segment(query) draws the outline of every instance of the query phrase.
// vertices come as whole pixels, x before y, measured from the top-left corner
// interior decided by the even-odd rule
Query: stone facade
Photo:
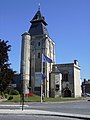
[[[55,56],[54,49],[55,45],[53,41],[48,37],[50,36],[44,35],[40,35],[36,36],[32,36],[31,43],[32,41],[31,48],[31,84],[32,90],[34,93],[35,87],[35,72],[40,72],[44,71],[42,72],[46,75],[48,82],[45,81],[44,89],[45,97],[46,95],[49,96],[49,73],[50,73],[52,69],[52,65],[53,63],[52,64],[48,63],[43,63],[42,65],[42,54],[46,55],[47,56],[53,60],[51,61],[55,62]],[[42,69],[43,67],[43,71]],[[46,92],[47,90],[47,94]]]
[[[29,85],[30,75],[30,42],[31,38],[29,33],[26,32],[22,34],[22,41],[21,56],[21,71],[20,69],[21,77],[21,84],[20,82],[21,86],[20,84],[21,88],[23,88],[23,93],[25,94],[29,93],[29,88],[28,90]]]
[[[80,67],[77,60],[74,61],[74,63],[62,64],[55,64],[55,44],[53,40],[50,37],[46,28],[47,24],[44,17],[42,15],[40,11],[40,8],[38,8],[38,10],[33,18],[30,22],[31,22],[31,27],[30,25],[29,31],[22,34],[22,41],[21,60],[21,81],[22,81],[21,83],[23,87],[23,91],[25,95],[26,94],[30,92],[37,92],[39,89],[39,94],[41,89],[40,87],[41,85],[37,87],[37,79],[38,81],[37,74],[40,79],[39,82],[40,83],[44,82],[43,83],[43,90],[45,97],[49,97],[49,92],[51,97],[61,97],[59,96],[66,97],[79,97],[81,96],[80,79]],[[45,55],[52,60],[52,63],[45,62],[45,63],[43,62],[42,55]],[[42,80],[41,75],[42,74],[44,74],[46,77],[44,81]]]
[[[57,70],[62,74],[61,87],[61,96],[64,97],[81,97],[81,93],[80,78],[80,66],[78,65],[78,61],[75,60],[74,63],[60,64],[54,64],[53,67],[53,72],[55,77]],[[51,79],[51,83],[53,81],[54,77]]]
[[[49,93],[50,97],[56,97],[54,98],[59,97],[61,97],[61,91],[62,93],[61,89],[62,91],[61,87],[62,85],[61,84],[62,78],[62,74],[59,72],[51,72],[50,75],[50,92],[49,90],[50,95]]]
[[[22,42],[21,59],[21,76],[24,76],[20,79],[23,79],[24,83],[23,82],[24,86],[24,93],[28,92],[30,91],[26,91],[29,89],[26,89],[26,84],[28,84],[31,89],[31,92],[35,92],[36,91],[35,87],[36,89],[35,82],[35,73],[40,72],[41,72],[41,73],[46,75],[46,79],[48,79],[44,81],[43,89],[45,96],[49,97],[49,74],[51,72],[53,63],[55,63],[55,44],[54,42],[50,37],[46,28],[47,23],[46,23],[45,19],[41,14],[40,9],[40,7],[31,21],[30,20],[31,24],[30,28],[27,34],[27,36],[25,32],[22,36]],[[43,63],[42,56],[42,54],[46,55],[48,58],[52,59],[52,63]],[[26,75],[27,73],[27,77],[23,77]],[[28,39],[27,37],[28,35]],[[48,82],[46,82],[47,80]],[[29,80],[26,80],[27,79]]]

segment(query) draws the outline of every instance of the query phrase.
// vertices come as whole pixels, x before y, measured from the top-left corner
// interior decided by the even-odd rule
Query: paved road
[[[22,116],[26,116],[27,120],[28,120],[29,117],[29,120],[49,120],[53,119],[60,120],[58,119],[65,120],[70,120],[74,119],[72,120],[79,118],[86,119],[86,120],[90,119],[90,101],[84,100],[83,101],[79,101],[67,102],[57,102],[51,103],[47,102],[39,103],[40,102],[34,103],[25,103],[24,107],[24,111],[21,110],[21,107],[19,103],[0,103],[0,120],[9,120],[13,118],[13,120],[17,119],[18,120],[23,120],[26,119]],[[66,116],[67,118],[64,117]],[[47,116],[48,115],[50,116]]]
[[[31,115],[0,115],[0,120],[79,120],[81,119],[71,118],[62,117],[50,116],[45,116]]]
[[[90,101],[80,101],[76,102],[71,102],[57,103],[41,103],[43,104],[39,103],[29,103],[29,107],[26,109],[30,109],[43,110],[57,112],[70,113],[81,114],[90,115]]]
[[[90,101],[84,100],[86,101],[79,101],[69,102],[65,102],[59,103],[61,102],[51,103],[45,103],[47,102],[41,103],[36,102],[38,103],[25,103],[25,105],[24,109],[27,109],[34,110],[32,109],[36,110],[40,110],[49,111],[55,112],[70,113],[79,114],[86,115],[90,115]],[[11,104],[6,106],[4,102],[3,104],[0,104],[0,109],[21,109],[20,105],[15,105]]]

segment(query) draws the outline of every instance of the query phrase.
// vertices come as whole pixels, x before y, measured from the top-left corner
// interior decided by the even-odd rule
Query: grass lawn
[[[68,97],[64,98],[59,98],[61,97],[57,98],[46,98],[45,101],[51,102],[55,102],[66,101],[79,100],[83,99],[81,98],[66,98]]]
[[[67,101],[77,100],[81,100],[83,98],[62,98],[58,97],[60,98],[45,98],[45,101],[48,102],[54,102]],[[24,101],[27,102],[40,102],[41,99],[40,96],[34,95],[35,96],[26,97],[28,96],[24,97]],[[13,95],[13,99],[11,100],[6,100],[6,102],[20,102],[21,98],[20,100],[20,95]]]

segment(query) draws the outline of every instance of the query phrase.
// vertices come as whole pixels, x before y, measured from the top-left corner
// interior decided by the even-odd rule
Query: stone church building
[[[50,96],[57,97],[61,96],[62,97],[79,97],[81,96],[81,92],[80,77],[80,67],[77,60],[73,60],[75,61],[72,63],[58,64],[54,64],[52,68],[52,71],[50,75],[51,79],[50,80]]]
[[[43,92],[46,97],[50,97],[48,96],[54,97],[58,97],[62,96],[67,97],[80,97],[81,93],[80,92],[80,69],[79,65],[74,62],[73,64],[55,64],[55,43],[50,37],[47,28],[47,23],[45,20],[44,16],[42,16],[40,9],[40,5],[35,15],[31,21],[30,20],[31,25],[29,31],[22,34],[22,39],[21,58],[21,71],[20,69],[21,75],[21,79],[23,86],[23,90],[24,94],[26,94],[30,92],[37,93],[41,94],[40,93],[41,89],[41,83],[43,86]],[[44,62],[43,63],[42,55],[45,55],[52,60],[52,63]],[[57,87],[55,90],[55,74],[56,76],[58,72],[57,82],[58,80],[59,82],[59,87],[57,83]],[[46,75],[44,80],[42,80],[42,74]],[[67,91],[64,90],[67,89]],[[56,69],[57,66],[57,71]],[[53,88],[53,92],[52,90]]]

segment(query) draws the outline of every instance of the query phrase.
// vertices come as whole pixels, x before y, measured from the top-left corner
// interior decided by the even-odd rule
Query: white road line
[[[6,106],[4,107],[8,106],[9,108],[10,106],[13,107],[13,106],[17,107],[21,107],[22,105],[6,105],[2,104],[4,105],[0,105],[2,107]],[[24,105],[26,107],[28,107],[28,105]]]

